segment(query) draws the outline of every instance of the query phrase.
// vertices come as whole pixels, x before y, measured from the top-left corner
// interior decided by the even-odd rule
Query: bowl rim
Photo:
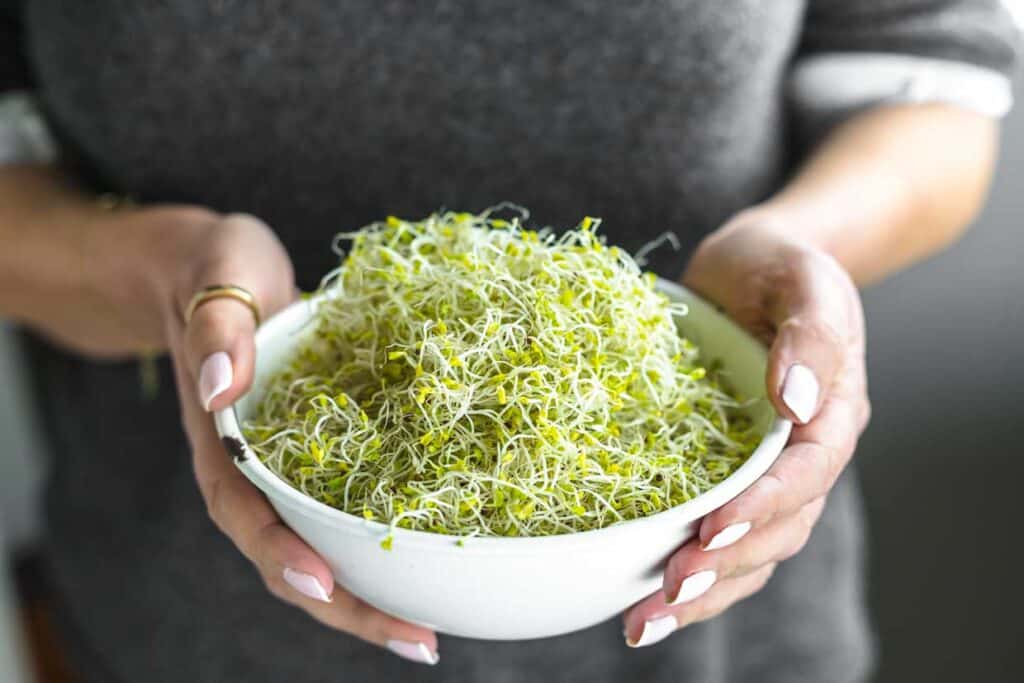
[[[787,444],[792,427],[791,422],[777,414],[755,450],[740,467],[720,483],[689,501],[652,515],[616,523],[598,529],[541,536],[508,537],[500,536],[477,536],[469,537],[395,527],[348,513],[316,500],[294,487],[267,467],[250,449],[240,427],[236,407],[232,405],[214,413],[216,429],[222,439],[233,439],[242,445],[242,458],[234,457],[233,461],[246,477],[269,498],[274,506],[282,505],[291,511],[338,529],[382,539],[391,533],[394,546],[426,546],[436,548],[455,545],[461,540],[460,551],[475,550],[491,553],[535,551],[556,548],[563,550],[567,544],[591,543],[641,531],[642,527],[659,526],[679,528],[723,506],[748,488],[770,468]],[[681,284],[659,278],[656,284],[660,290],[675,299],[683,299],[689,307],[703,309],[702,314],[723,320],[749,344],[753,344],[763,354],[767,354],[764,345],[709,303]],[[300,329],[314,303],[327,296],[321,293],[311,298],[296,301],[264,322],[256,332],[257,355],[261,344],[290,325]]]

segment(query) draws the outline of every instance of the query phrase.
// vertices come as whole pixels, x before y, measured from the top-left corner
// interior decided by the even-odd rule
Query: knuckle
[[[277,527],[277,520],[272,520],[250,529],[240,529],[233,540],[242,552],[253,561],[264,567],[277,566],[277,555],[272,532]]]
[[[827,444],[818,443],[805,445],[793,450],[794,459],[790,463],[799,470],[801,477],[805,477],[808,485],[806,490],[816,495],[822,495],[830,489],[832,481],[838,474],[845,459],[839,450]]]
[[[742,515],[750,521],[763,521],[771,518],[778,512],[786,486],[784,475],[773,468],[767,472],[757,481],[754,491],[755,495],[744,499],[752,508],[747,515]]]
[[[237,211],[233,212],[230,212],[223,216],[223,221],[226,223],[247,226],[257,225],[261,227],[264,225],[263,221],[256,216],[246,212]]]
[[[777,563],[771,563],[765,567],[765,569],[759,574],[755,583],[755,592],[764,588],[774,574],[777,567]]]
[[[843,335],[839,332],[831,321],[821,318],[814,318],[811,326],[815,335],[821,339],[824,343],[837,351],[837,353],[846,346]]]
[[[212,309],[209,305],[196,307],[194,314],[189,322],[189,335],[194,341],[206,340],[219,334],[222,326],[219,317],[212,314]]]
[[[813,338],[823,346],[833,349],[837,353],[845,346],[843,337],[830,320],[821,317],[804,314],[787,319],[780,327],[797,336]]]
[[[677,551],[669,558],[665,571],[665,578],[670,582],[678,583],[685,574],[687,569],[689,553],[685,552],[688,546],[684,546],[684,548]]]
[[[719,572],[722,578],[738,578],[746,575],[757,569],[757,561],[753,558],[749,558],[737,562],[727,567],[721,568]]]
[[[361,600],[355,600],[343,614],[339,621],[337,628],[370,640],[382,640],[386,638],[386,628],[379,612],[367,603]]]
[[[822,498],[830,491],[833,485],[842,472],[846,464],[852,455],[855,444],[839,446],[823,445],[823,465],[820,470],[820,477],[815,489]]]
[[[187,340],[191,348],[197,353],[202,354],[208,349],[215,348],[225,348],[230,340],[230,333],[224,316],[218,314],[218,307],[213,305],[215,301],[210,301],[204,305],[198,307],[187,326]]]
[[[173,213],[166,216],[176,225],[180,225],[182,223],[207,226],[214,224],[220,219],[220,215],[215,211],[208,208],[197,205],[183,205],[174,208]]]
[[[763,476],[763,487],[765,490],[765,496],[777,506],[782,495],[786,489],[786,482],[781,472],[770,470]]]
[[[801,530],[807,534],[811,532],[816,524],[819,517],[821,509],[824,503],[824,498],[818,498],[804,506],[797,512],[797,518],[801,525]]]
[[[773,561],[785,561],[797,555],[800,549],[797,543],[791,542],[779,552],[775,554],[772,558]]]
[[[197,262],[196,274],[198,279],[195,283],[197,288],[219,282],[223,273],[236,269],[238,260],[232,247],[232,236],[230,230],[223,229],[230,224],[220,221],[209,238],[202,245],[202,251],[196,254]]]
[[[268,555],[268,544],[266,534],[274,522],[259,526],[251,531],[235,522],[230,522],[229,508],[239,503],[238,490],[231,490],[240,483],[220,478],[212,481],[206,488],[203,495],[208,516],[222,533],[227,536],[243,555],[254,562]]]
[[[813,523],[808,523],[804,521],[795,528],[794,533],[790,541],[787,554],[785,559],[792,557],[799,553],[806,545],[811,535],[813,527]]]
[[[773,289],[778,291],[792,289],[796,287],[807,267],[807,261],[810,251],[802,245],[790,243],[787,248],[777,255],[772,264],[764,268],[764,276]]]
[[[721,607],[709,605],[707,599],[698,599],[675,614],[677,624],[675,628],[680,629],[691,624],[707,620],[711,618],[721,611]]]
[[[270,574],[266,572],[260,572],[262,581],[267,591],[275,597],[285,602],[292,602],[290,590],[292,590],[280,576]]]
[[[769,581],[778,565],[778,561],[772,561],[759,567],[757,571],[749,574],[743,588],[741,589],[737,600],[741,600],[752,596],[762,590]]]
[[[794,536],[782,558],[778,558],[781,560],[792,558],[803,550],[809,540],[811,533],[810,528],[801,528]]]

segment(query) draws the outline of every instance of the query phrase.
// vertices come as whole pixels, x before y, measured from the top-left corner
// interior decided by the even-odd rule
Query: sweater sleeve
[[[800,42],[789,77],[788,94],[798,125],[806,133],[838,121],[861,109],[880,104],[944,102],[996,118],[1004,116],[1012,106],[1012,80],[1020,50],[1020,34],[1017,26],[1001,0],[809,0]]]
[[[16,90],[26,90],[30,88],[31,84],[23,48],[21,25],[21,14],[22,4],[21,0],[0,0],[0,94]]]

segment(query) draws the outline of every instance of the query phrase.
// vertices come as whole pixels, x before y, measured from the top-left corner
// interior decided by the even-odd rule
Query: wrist
[[[814,221],[805,212],[787,202],[770,199],[762,203],[747,208],[739,212],[713,234],[725,237],[741,233],[752,236],[756,235],[762,240],[770,240],[792,248],[817,250],[832,255],[834,244],[830,237],[831,232],[825,221]]]
[[[33,328],[62,345],[83,353],[107,357],[167,348],[168,317],[173,308],[173,286],[202,253],[200,233],[207,234],[217,219],[211,211],[188,207],[165,207],[111,210],[79,188],[56,167],[23,164],[0,168],[0,277],[0,313]]]

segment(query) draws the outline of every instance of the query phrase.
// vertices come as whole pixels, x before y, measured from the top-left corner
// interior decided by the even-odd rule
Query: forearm
[[[0,168],[0,294],[0,314],[35,328],[67,346],[86,353],[109,356],[164,346],[162,310],[157,289],[157,278],[165,275],[166,252],[175,248],[171,240],[183,233],[147,220],[142,221],[100,207],[92,198],[67,182],[56,168],[38,165],[15,165]]]
[[[39,316],[45,317],[55,300],[82,299],[91,291],[83,250],[85,246],[85,232],[80,224],[82,217],[92,210],[85,197],[65,182],[56,169],[39,165],[17,165],[0,168],[0,242],[5,246],[0,252],[0,314],[30,321]]]
[[[915,105],[877,108],[855,116],[828,135],[779,194],[752,210],[792,235],[820,247],[836,257],[859,285],[867,284],[923,258],[948,245],[967,228],[983,204],[993,172],[997,149],[998,125],[989,118],[944,105]]]

